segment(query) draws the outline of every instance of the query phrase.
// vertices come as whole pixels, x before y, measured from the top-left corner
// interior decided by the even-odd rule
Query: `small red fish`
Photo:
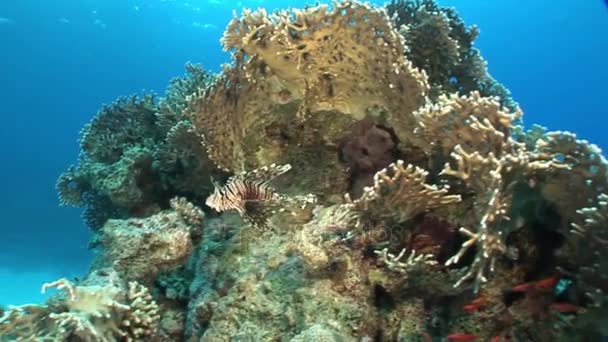
[[[480,338],[478,335],[472,334],[454,333],[447,336],[448,340],[453,341],[472,341],[476,340]]]
[[[480,309],[486,304],[486,300],[485,297],[479,297],[475,299],[469,304],[463,306],[463,310],[469,313],[476,311]]]
[[[424,342],[432,342],[432,338],[429,333],[425,332],[422,334]]]
[[[574,304],[568,303],[554,303],[549,306],[550,311],[551,310],[552,310],[563,313],[572,313],[580,311],[582,309],[581,307]]]
[[[511,289],[516,292],[526,292],[531,290],[542,291],[550,291],[556,286],[560,279],[560,277],[558,276],[547,278],[536,281],[520,284]]]

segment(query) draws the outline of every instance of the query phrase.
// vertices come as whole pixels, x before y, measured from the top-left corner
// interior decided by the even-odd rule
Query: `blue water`
[[[0,164],[1,193],[0,200],[0,304],[18,304],[39,300],[39,283],[63,276],[79,275],[86,271],[91,255],[86,249],[89,233],[80,218],[80,209],[59,208],[54,186],[57,176],[78,157],[78,132],[93,116],[103,103],[111,102],[119,96],[146,90],[162,93],[170,78],[183,74],[185,62],[192,61],[214,70],[228,60],[218,41],[235,8],[264,6],[269,9],[304,5],[307,1],[133,0],[5,0],[0,2],[0,141],[2,153]],[[608,10],[604,0],[537,0],[533,1],[509,0],[438,0],[441,5],[455,5],[468,24],[475,24],[482,30],[477,45],[488,62],[491,74],[509,88],[524,110],[526,124],[538,123],[553,129],[570,130],[604,148],[608,148],[606,90],[608,78]]]

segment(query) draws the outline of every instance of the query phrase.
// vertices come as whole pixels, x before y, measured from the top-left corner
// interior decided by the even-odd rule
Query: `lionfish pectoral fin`
[[[289,164],[277,165],[276,163],[271,165],[265,166],[252,171],[242,176],[243,181],[253,183],[262,186],[267,185],[273,181],[277,177],[291,170],[291,165]]]
[[[270,217],[276,213],[281,207],[281,203],[277,201],[245,201],[244,206],[244,210],[241,211],[241,215],[245,221],[249,223],[255,228],[263,229],[267,228],[267,224]]]

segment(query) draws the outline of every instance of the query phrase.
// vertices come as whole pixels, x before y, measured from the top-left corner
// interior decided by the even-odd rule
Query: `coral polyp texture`
[[[598,147],[567,132],[548,132],[537,126],[527,131],[521,126],[523,114],[507,90],[489,75],[486,63],[474,45],[478,29],[466,26],[454,9],[443,8],[431,0],[396,1],[381,7],[351,1],[273,12],[245,10],[228,24],[221,42],[233,59],[217,76],[189,63],[186,77],[175,79],[159,102],[151,95],[123,98],[103,108],[82,133],[80,161],[60,176],[57,186],[62,204],[85,207],[84,218],[92,229],[91,247],[100,250],[89,274],[79,282],[58,281],[45,286],[66,290],[44,304],[9,308],[0,319],[1,340],[174,341],[596,341],[608,335],[603,323],[608,319],[608,164]]]

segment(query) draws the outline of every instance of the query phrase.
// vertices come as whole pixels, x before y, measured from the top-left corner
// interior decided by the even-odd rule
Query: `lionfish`
[[[285,173],[291,169],[291,164],[279,165],[273,164],[248,172],[243,172],[233,176],[228,179],[225,185],[222,186],[214,182],[214,193],[207,198],[206,203],[208,206],[219,212],[231,210],[235,210],[248,222],[255,228],[260,228],[265,227],[267,220],[276,210],[280,205],[284,197],[276,192],[270,185],[275,178]]]

